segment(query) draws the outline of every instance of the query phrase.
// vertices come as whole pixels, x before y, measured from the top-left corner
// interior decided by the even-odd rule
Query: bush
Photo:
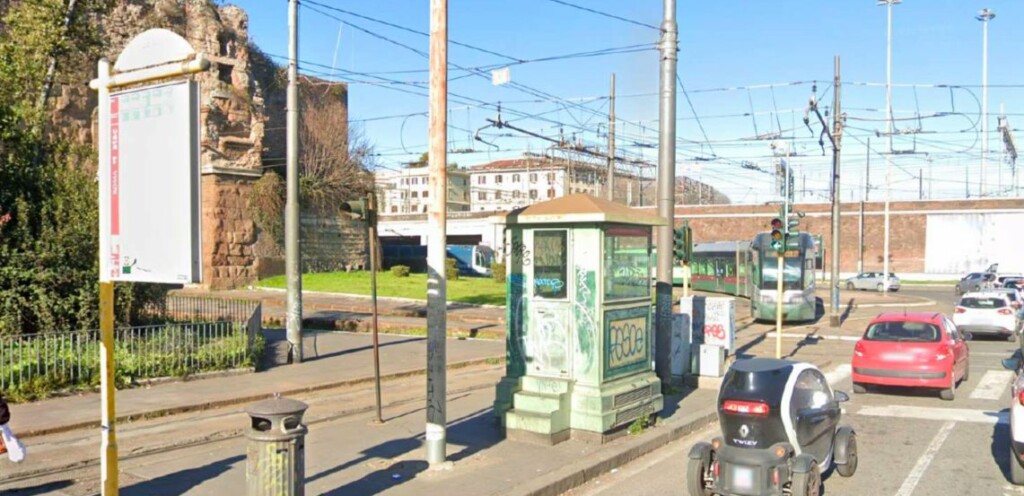
[[[396,265],[391,267],[391,273],[396,277],[408,277],[410,273],[410,267],[402,265]]]
[[[491,263],[492,277],[496,282],[500,283],[504,283],[506,280],[506,267],[504,263],[496,262]]]
[[[454,280],[458,280],[459,276],[459,272],[454,258],[446,258],[446,277],[448,281]]]

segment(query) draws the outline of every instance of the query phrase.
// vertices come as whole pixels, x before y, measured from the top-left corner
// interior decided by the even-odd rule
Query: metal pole
[[[784,259],[783,252],[779,252],[777,259],[777,282],[776,305],[776,358],[782,358],[782,332],[783,310],[783,299],[784,291],[783,287],[784,267]]]
[[[382,416],[381,381],[378,332],[378,319],[377,276],[379,260],[378,256],[377,227],[377,209],[375,192],[371,192],[368,199],[368,217],[371,281],[372,319],[372,337],[374,368],[376,408],[376,423],[384,423]]]
[[[672,251],[674,215],[676,139],[676,90],[678,38],[675,0],[664,0],[661,46],[659,163],[657,197],[658,215],[668,221],[666,225],[657,227],[657,277],[656,290],[655,369],[664,387],[671,382]]]
[[[982,22],[983,28],[982,80],[982,130],[981,163],[979,189],[979,196],[983,197],[986,195],[985,186],[987,171],[987,159],[989,139],[988,132],[988,29],[989,21],[995,17],[995,13],[988,9],[983,9],[978,14],[976,18]]]
[[[886,0],[887,8],[887,52],[886,85],[887,136],[888,144],[888,152],[886,156],[885,180],[886,188],[884,219],[883,289],[883,296],[887,296],[889,285],[890,230],[891,173],[893,146],[892,90],[891,86],[892,72],[892,6],[899,0]]]
[[[100,318],[100,342],[101,432],[101,492],[103,496],[118,496],[119,490],[118,451],[115,426],[116,416],[116,395],[114,377],[114,339],[113,282],[107,280],[108,274],[100,274],[99,290]],[[101,167],[110,168],[112,134],[110,126],[111,114],[109,86],[111,63],[103,57],[98,63],[97,85],[99,110],[100,130],[98,154]],[[101,232],[106,232],[105,228],[101,226]]]
[[[865,221],[864,214],[865,202],[861,200],[860,205],[859,227],[858,248],[858,273],[862,273],[864,270],[863,264],[864,256],[864,235]]]
[[[924,199],[923,178],[923,169],[919,169],[919,200],[923,200]]]
[[[607,199],[614,202],[614,194],[615,156],[616,152],[615,145],[615,76],[613,72],[610,77],[610,91],[609,112],[608,135],[608,159],[607,182]]]
[[[840,291],[839,287],[840,239],[840,223],[841,219],[840,198],[840,165],[842,132],[841,103],[840,56],[836,55],[834,59],[835,74],[834,79],[833,131],[833,166],[832,189],[832,242],[831,265],[831,294],[830,325],[838,328],[841,324],[841,316],[839,310]]]
[[[447,168],[447,139],[448,53],[448,0],[430,0],[429,103],[429,177],[430,205],[428,219],[428,262],[427,315],[428,325],[427,360],[427,420],[425,432],[425,445],[428,464],[435,467],[445,463],[446,454],[446,266]]]
[[[293,363],[301,363],[303,359],[302,336],[302,326],[301,263],[299,225],[299,142],[298,135],[299,117],[297,80],[298,74],[298,0],[289,0],[289,55],[287,96],[286,177],[286,205],[285,228],[287,297],[287,339],[289,343]]]
[[[870,137],[867,138],[866,163],[864,194],[864,201],[869,201],[869,196],[871,187],[870,184],[870,172],[871,154]]]

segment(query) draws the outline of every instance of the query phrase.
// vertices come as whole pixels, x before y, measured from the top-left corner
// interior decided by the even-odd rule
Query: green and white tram
[[[722,293],[749,298],[751,302],[751,316],[757,320],[774,321],[776,312],[777,272],[777,254],[770,246],[770,234],[759,234],[751,241],[737,241],[698,243],[694,245],[691,257],[691,286],[696,290]],[[813,236],[802,233],[791,238],[784,257],[783,282],[783,322],[810,321],[816,317],[815,281],[815,263],[817,251]],[[673,274],[674,284],[681,285],[683,273],[682,267],[674,267]]]

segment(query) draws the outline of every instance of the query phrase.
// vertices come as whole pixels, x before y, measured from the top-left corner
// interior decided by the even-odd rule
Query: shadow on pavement
[[[60,481],[45,483],[34,486],[6,490],[2,494],[13,496],[32,496],[48,494],[69,487],[73,485],[73,481],[69,480]]]
[[[503,438],[496,425],[492,408],[485,408],[449,423],[446,434],[449,449],[458,446],[463,449],[448,454],[448,460],[456,463],[499,443]],[[386,467],[374,471],[358,479],[322,494],[338,496],[357,494],[376,494],[411,480],[429,468],[428,463],[417,455],[417,459],[395,461]],[[391,440],[363,451],[361,457],[344,463],[306,478],[306,484],[340,472],[357,465],[364,464],[376,459],[385,460],[400,458],[415,450],[422,450],[423,435],[419,434],[405,439]]]
[[[200,467],[183,470],[135,484],[121,489],[120,494],[126,496],[149,496],[161,494],[183,494],[206,481],[213,479],[231,470],[233,464],[245,462],[246,455],[238,455],[214,462]]]
[[[1011,460],[1012,456],[1010,448],[1011,433],[1009,424],[997,422],[994,426],[991,442],[991,454],[1006,481],[1010,481],[1010,468],[1009,463],[1015,463],[1015,461]],[[999,413],[1009,416],[1009,409],[1004,409]]]

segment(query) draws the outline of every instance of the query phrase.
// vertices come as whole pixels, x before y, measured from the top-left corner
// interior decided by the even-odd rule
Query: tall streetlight
[[[988,135],[988,29],[989,21],[997,16],[995,12],[987,8],[980,10],[976,16],[976,19],[982,22],[983,28],[982,78],[982,140],[981,163],[979,191],[979,196],[985,196],[985,187],[989,136]]]
[[[884,218],[884,243],[883,266],[883,294],[887,295],[889,288],[890,228],[891,167],[893,148],[893,127],[891,78],[892,74],[892,9],[893,5],[901,3],[902,0],[878,0],[876,5],[887,5],[887,49],[886,72],[886,98],[888,153],[886,155],[886,165],[885,169],[886,181],[886,188]]]

